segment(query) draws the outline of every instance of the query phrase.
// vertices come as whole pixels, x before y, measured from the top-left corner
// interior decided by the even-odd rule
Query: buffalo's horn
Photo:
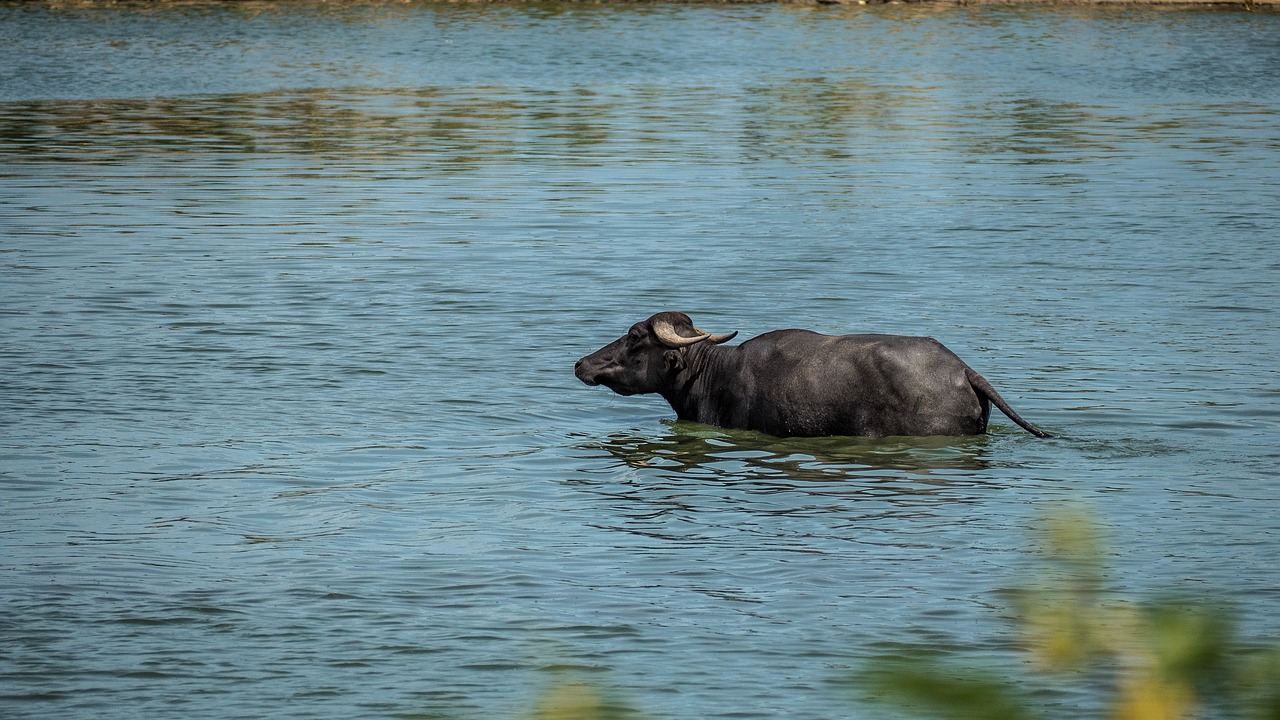
[[[695,330],[699,334],[694,337],[684,337],[677,334],[673,325],[668,321],[659,321],[654,323],[653,328],[654,333],[659,340],[665,345],[675,348],[683,347],[691,345],[706,339],[708,334]]]
[[[667,321],[658,321],[653,326],[653,330],[657,338],[665,345],[675,348],[686,347],[702,341],[707,341],[713,344],[722,343],[736,336],[736,332],[725,334],[714,335],[700,330],[695,327],[692,329],[699,335],[692,337],[685,337],[677,334],[673,325]]]

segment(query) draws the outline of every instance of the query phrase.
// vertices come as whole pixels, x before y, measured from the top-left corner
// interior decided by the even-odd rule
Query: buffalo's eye
[[[628,335],[629,340],[633,342],[638,342],[642,340],[644,336],[640,330],[636,329],[632,329]]]

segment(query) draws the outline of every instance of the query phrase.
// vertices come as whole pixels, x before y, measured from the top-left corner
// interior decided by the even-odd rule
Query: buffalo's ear
[[[684,354],[677,350],[666,350],[663,355],[666,366],[671,371],[679,371],[685,368],[685,363]]]

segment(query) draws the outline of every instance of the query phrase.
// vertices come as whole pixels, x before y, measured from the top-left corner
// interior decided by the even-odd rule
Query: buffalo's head
[[[718,335],[707,333],[697,329],[686,314],[675,312],[662,312],[632,326],[627,334],[576,362],[575,375],[588,386],[603,385],[622,395],[662,392],[672,387],[676,376],[685,366],[685,350],[699,343],[716,344],[725,342],[734,337],[736,332]]]

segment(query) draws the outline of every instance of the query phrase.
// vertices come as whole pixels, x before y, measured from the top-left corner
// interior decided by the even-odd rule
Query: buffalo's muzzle
[[[600,384],[595,378],[595,374],[587,367],[585,362],[586,358],[581,358],[575,364],[575,374],[578,379],[588,386],[596,386]]]

